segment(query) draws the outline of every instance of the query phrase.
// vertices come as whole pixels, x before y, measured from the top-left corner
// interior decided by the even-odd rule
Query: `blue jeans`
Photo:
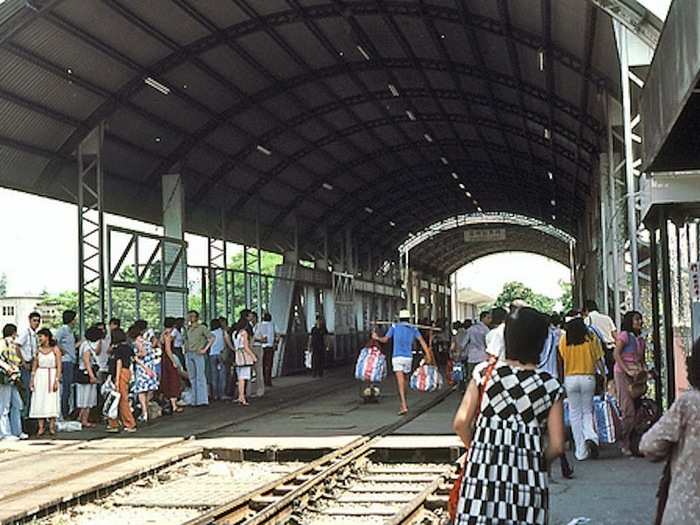
[[[192,386],[193,402],[193,406],[208,405],[208,388],[205,369],[206,367],[206,359],[205,355],[187,351],[185,358],[185,364],[189,377],[190,382]]]
[[[13,385],[6,385],[0,385],[0,436],[7,435],[19,436],[22,432],[21,419],[22,401],[18,389]]]
[[[212,389],[212,395],[214,400],[219,400],[225,395],[225,391],[227,375],[226,365],[222,359],[220,354],[215,355],[209,355],[210,373]]]
[[[62,364],[62,369],[61,400],[61,414],[65,420],[70,414],[70,398],[74,377],[74,371],[75,363],[63,361]]]

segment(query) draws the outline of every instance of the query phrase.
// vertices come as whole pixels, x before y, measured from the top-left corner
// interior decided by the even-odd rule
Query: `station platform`
[[[349,369],[336,369],[319,379],[301,376],[279,379],[264,399],[252,399],[250,407],[241,407],[229,402],[217,402],[206,408],[191,408],[181,415],[161,418],[141,428],[134,434],[111,435],[100,431],[59,434],[58,439],[0,443],[0,523],[9,523],[42,509],[60,507],[62,503],[79,499],[101,487],[106,489],[120,479],[125,483],[173,463],[196,455],[238,461],[311,461],[330,451],[340,448],[384,425],[400,420],[394,380],[390,378],[382,384],[382,396],[378,404],[364,404],[360,398],[360,383],[353,380]],[[589,523],[632,524],[649,522],[654,511],[656,486],[662,467],[640,459],[623,459],[615,447],[602,450],[602,459],[592,462],[575,463],[575,480],[562,480],[557,464],[553,467],[551,490],[552,524],[566,524],[579,517],[590,519]],[[377,449],[384,452],[383,459],[419,461],[449,462],[461,452],[460,443],[450,428],[460,399],[459,393],[453,392],[438,404],[379,441]],[[409,392],[409,406],[416,410],[436,400],[443,392],[428,394]]]

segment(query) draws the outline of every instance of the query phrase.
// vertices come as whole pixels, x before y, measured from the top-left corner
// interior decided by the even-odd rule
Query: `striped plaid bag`
[[[436,391],[442,388],[444,380],[437,367],[432,365],[422,364],[412,373],[410,380],[410,388],[417,391],[426,392],[431,392]]]
[[[387,366],[385,357],[377,345],[371,345],[362,349],[357,360],[355,370],[355,379],[362,381],[376,383],[381,382],[387,376]]]

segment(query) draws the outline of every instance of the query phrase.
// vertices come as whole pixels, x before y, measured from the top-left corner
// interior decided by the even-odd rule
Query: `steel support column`
[[[628,30],[616,21],[615,26],[619,46],[622,97],[624,140],[625,175],[627,195],[626,199],[627,205],[628,235],[630,247],[632,282],[632,307],[638,310],[640,306],[639,270],[637,243],[636,194],[636,189],[633,160],[631,103],[630,82]]]
[[[672,301],[670,265],[670,256],[667,214],[665,208],[659,211],[660,238],[661,248],[661,261],[663,309],[665,362],[667,385],[666,399],[669,407],[675,399],[675,373],[674,350],[674,336],[672,312]]]
[[[652,328],[652,336],[654,352],[654,368],[657,372],[655,378],[655,401],[660,410],[662,407],[662,391],[661,370],[662,366],[661,353],[662,346],[661,341],[659,310],[659,291],[657,242],[656,240],[657,230],[655,226],[650,229],[650,249],[651,253],[650,262],[651,284]]]
[[[260,240],[259,208],[259,200],[256,209],[255,226],[256,242],[257,264],[256,288],[257,290],[257,305],[256,309],[259,322],[262,321],[262,266]]]
[[[104,123],[100,123],[80,144],[78,148],[78,222],[79,237],[78,298],[80,334],[83,334],[86,326],[86,316],[87,312],[96,317],[90,321],[104,320],[105,307],[104,264],[103,250],[104,244],[103,179],[102,155],[104,136]]]
[[[621,319],[620,296],[620,289],[619,285],[620,275],[620,269],[618,265],[619,243],[619,237],[617,225],[617,219],[614,213],[616,200],[614,141],[612,126],[612,115],[610,109],[610,100],[608,96],[604,96],[607,125],[607,131],[608,153],[609,162],[608,167],[608,185],[610,217],[611,237],[611,245],[613,284],[613,301],[614,315],[616,326],[620,326]]]

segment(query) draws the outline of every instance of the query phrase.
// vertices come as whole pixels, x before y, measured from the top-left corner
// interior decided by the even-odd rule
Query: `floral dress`
[[[460,525],[533,524],[546,524],[548,513],[548,484],[543,442],[543,431],[550,408],[562,395],[563,389],[560,382],[544,371],[518,368],[500,362],[494,369],[484,392],[479,416],[465,467],[455,523]],[[483,363],[475,369],[473,377],[481,388],[489,363]]]
[[[159,381],[156,366],[157,356],[149,338],[141,341],[146,354],[142,357],[137,357],[141,362],[145,366],[154,372],[154,377],[151,377],[138,363],[134,363],[135,375],[135,380],[133,389],[135,393],[139,393],[158,390],[159,386]]]

